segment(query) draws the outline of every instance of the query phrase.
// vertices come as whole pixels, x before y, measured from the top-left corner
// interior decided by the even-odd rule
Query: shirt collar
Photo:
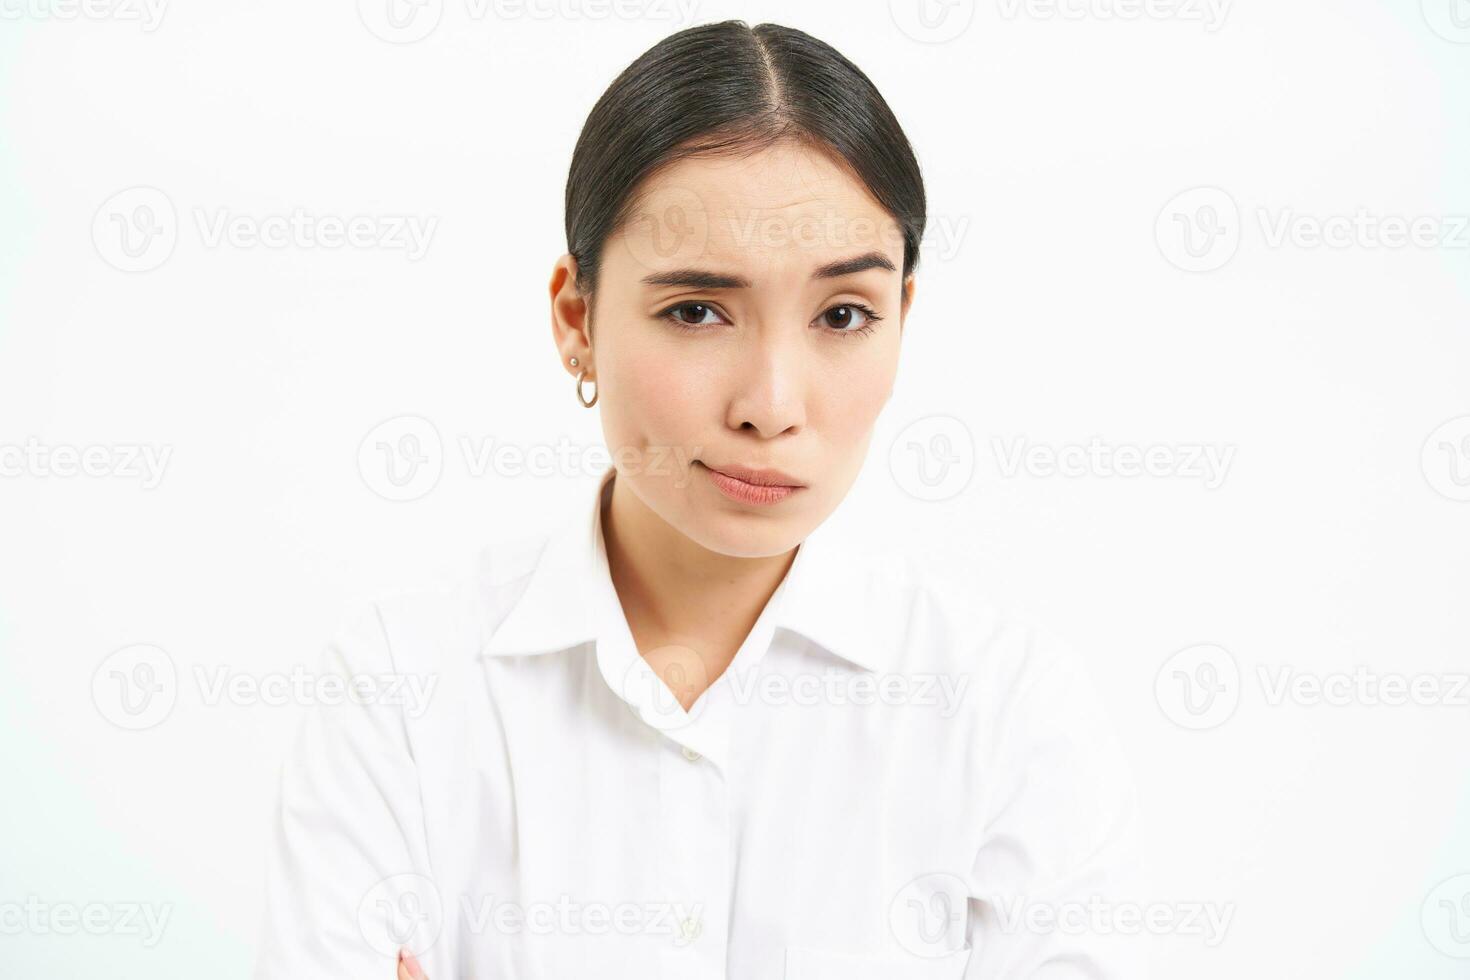
[[[482,653],[489,656],[528,655],[565,650],[598,639],[599,613],[623,615],[611,579],[601,529],[601,504],[604,493],[609,493],[616,469],[610,466],[598,481],[589,507],[553,529],[527,577],[523,592],[497,624],[487,607]],[[885,595],[859,559],[841,544],[829,523],[822,524],[802,542],[782,584],[773,596],[775,626],[793,631],[835,655],[866,670],[878,671],[884,663],[882,651],[895,640],[874,618],[893,598]]]

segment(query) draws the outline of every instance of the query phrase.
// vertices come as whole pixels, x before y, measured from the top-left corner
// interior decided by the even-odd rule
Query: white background
[[[958,2],[925,29],[915,2],[700,3],[693,19],[786,22],[831,42],[873,77],[916,145],[932,217],[896,389],[859,484],[837,520],[879,545],[978,562],[996,601],[1021,608],[1083,650],[1137,770],[1145,818],[1140,905],[1210,904],[1233,915],[1222,943],[1181,931],[1149,940],[1156,977],[1451,978],[1469,973],[1470,903],[1453,919],[1470,874],[1470,706],[1271,699],[1282,671],[1319,679],[1358,668],[1451,688],[1470,663],[1470,396],[1470,207],[1470,5],[1461,0],[1154,2],[1138,17],[1109,0]],[[470,0],[434,0],[396,36],[379,3],[171,2],[153,16],[120,0],[78,13],[63,0],[0,0],[0,446],[169,452],[157,486],[131,471],[65,476],[15,454],[0,486],[0,903],[169,909],[161,942],[122,928],[65,936],[14,923],[0,934],[0,974],[20,977],[247,977],[253,960],[277,772],[303,706],[206,702],[196,670],[257,679],[313,665],[348,601],[460,575],[498,528],[542,523],[585,500],[593,477],[474,468],[474,447],[597,446],[596,415],[579,407],[551,344],[545,285],[563,242],[563,184],[578,128],[601,90],[637,54],[686,22],[674,5],[486,7]],[[426,249],[211,242],[210,221],[290,215],[434,221]],[[1085,447],[1096,437],[1105,448],[1206,447],[1231,456],[1224,474],[1119,475],[1092,464],[1075,476],[1006,467],[1011,449]],[[93,676],[113,652],[140,643],[166,651],[178,677],[172,713],[138,732],[93,697]],[[442,477],[416,500],[385,500],[383,467],[359,466],[359,447],[376,425],[421,416],[441,438]],[[1436,244],[1393,247],[1362,229],[1332,247],[1302,236],[1362,211],[1370,220],[1430,218]],[[117,224],[163,197],[153,216],[177,241],[128,272]],[[1175,667],[1200,678],[1198,644],[1213,644],[1227,717],[1191,715]],[[1196,262],[1179,235],[1224,232]],[[936,495],[918,465],[960,474]]]

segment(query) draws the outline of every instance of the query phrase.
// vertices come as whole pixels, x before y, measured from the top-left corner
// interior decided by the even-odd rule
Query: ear
[[[564,254],[555,263],[549,285],[553,338],[564,369],[574,376],[586,367],[589,378],[593,377],[591,353],[591,311],[589,301],[577,290],[576,279],[578,269],[576,260],[571,254]],[[573,357],[579,358],[580,367],[571,368],[568,361]]]
[[[901,331],[911,306],[915,290],[915,277],[911,273],[904,281],[902,289],[899,326]]]

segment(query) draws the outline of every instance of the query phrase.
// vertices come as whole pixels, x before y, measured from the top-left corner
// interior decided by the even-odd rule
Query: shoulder
[[[1073,645],[1026,609],[997,599],[978,566],[964,559],[906,554],[868,556],[858,560],[866,590],[884,610],[878,619],[890,622],[886,627],[904,650],[900,670],[928,669],[941,672],[980,675],[1013,691],[1039,674],[1059,668],[1074,669],[1081,658]]]
[[[356,599],[344,612],[337,636],[339,643],[359,651],[358,658],[385,661],[390,668],[400,672],[443,671],[475,660],[487,639],[524,590],[550,537],[549,529],[509,531],[482,545],[460,573],[431,583],[384,591]]]
[[[1102,669],[1081,645],[1022,607],[993,600],[978,569],[965,562],[924,561],[908,572],[907,585],[914,613],[911,643],[942,677],[950,678],[960,706],[957,729],[971,748],[976,784],[987,784],[1002,770],[1022,778],[1027,770],[1080,774],[1068,777],[1086,785],[1078,789],[1079,797],[1124,805],[1133,780],[1112,719],[1095,683]]]

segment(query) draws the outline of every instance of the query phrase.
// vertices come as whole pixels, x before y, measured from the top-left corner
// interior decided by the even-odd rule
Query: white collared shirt
[[[933,575],[911,562],[858,560],[820,527],[803,542],[787,574],[728,668],[685,713],[637,651],[609,575],[598,506],[616,471],[606,471],[588,508],[547,535],[489,547],[477,575],[460,588],[376,602],[329,647],[329,663],[360,695],[314,708],[284,769],[279,826],[268,870],[268,910],[257,978],[393,977],[398,945],[417,952],[430,978],[748,980],[1132,978],[1128,949],[1095,912],[1114,901],[1134,811],[1132,780],[1076,657],[1053,637],[1002,617],[961,577]]]

